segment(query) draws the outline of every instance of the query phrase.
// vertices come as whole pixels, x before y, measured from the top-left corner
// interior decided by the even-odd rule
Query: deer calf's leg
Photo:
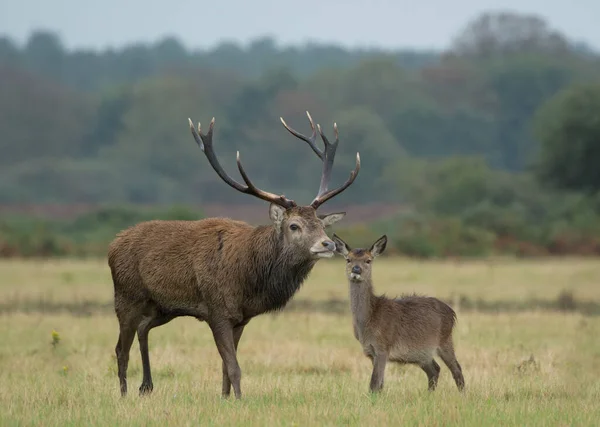
[[[458,361],[457,361],[453,346],[451,342],[449,342],[439,349],[438,348],[438,353],[444,362],[452,373],[454,379],[458,389],[463,392],[465,385],[465,381],[463,376],[462,369]]]
[[[241,377],[241,370],[238,363],[236,355],[236,347],[234,343],[234,337],[233,328],[229,322],[219,322],[210,325],[216,345],[223,362],[230,383],[233,387],[236,399],[241,399],[241,389],[240,385]],[[225,389],[225,383],[222,388]]]
[[[370,391],[375,393],[380,391],[383,387],[384,381],[384,377],[385,369],[387,361],[387,354],[379,354],[372,357],[373,369],[370,384]]]
[[[433,392],[436,388],[441,368],[440,367],[435,360],[432,359],[429,363],[420,364],[420,366],[427,375],[428,379],[428,390]]]
[[[222,396],[226,398],[229,397],[231,388],[231,382],[229,379],[226,363],[223,360],[222,367],[223,372],[222,391]],[[237,354],[238,345],[244,329],[245,325],[241,325],[234,328],[233,330],[234,346]]]

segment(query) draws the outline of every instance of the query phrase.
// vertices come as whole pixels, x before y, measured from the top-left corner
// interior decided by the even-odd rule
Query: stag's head
[[[309,206],[298,206],[295,201],[284,196],[264,191],[256,187],[250,180],[241,164],[239,150],[237,154],[237,163],[240,174],[245,184],[241,184],[230,177],[221,166],[214,152],[212,140],[215,119],[213,118],[206,134],[202,134],[200,123],[197,130],[189,118],[190,129],[195,140],[208,159],[210,164],[222,180],[235,189],[243,193],[251,195],[270,203],[270,216],[278,235],[283,239],[285,247],[293,247],[299,251],[303,251],[312,258],[331,257],[334,253],[336,245],[325,233],[325,227],[333,224],[345,216],[344,212],[335,213],[326,215],[316,215],[318,207],[343,191],[350,186],[357,176],[360,169],[360,158],[358,152],[356,158],[356,166],[347,181],[338,188],[328,190],[335,155],[339,140],[337,125],[334,124],[335,140],[332,144],[322,132],[320,125],[315,125],[309,113],[306,112],[312,129],[312,135],[308,137],[290,128],[281,117],[281,122],[291,134],[307,143],[323,163],[320,187],[317,195]],[[325,147],[322,151],[316,144],[317,134],[317,130]]]
[[[335,245],[325,232],[325,227],[333,224],[343,218],[345,214],[344,212],[336,213],[325,215],[316,215],[315,209],[310,206],[298,206],[286,209],[279,206],[273,203],[270,208],[270,217],[287,246],[290,246],[301,251],[306,248],[310,256],[314,258],[328,258],[334,255]]]
[[[346,273],[349,280],[355,282],[370,282],[371,278],[372,262],[375,258],[385,251],[387,243],[387,236],[383,235],[368,249],[359,248],[351,249],[348,244],[335,234],[332,236],[336,246],[335,251],[341,255],[346,259]]]

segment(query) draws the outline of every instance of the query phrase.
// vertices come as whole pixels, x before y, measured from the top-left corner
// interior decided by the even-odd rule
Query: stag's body
[[[325,227],[341,219],[344,213],[317,216],[316,208],[348,187],[357,175],[360,165],[358,155],[356,168],[344,185],[334,190],[327,190],[337,142],[332,144],[320,133],[326,148],[323,152],[315,146],[316,131],[309,115],[313,136],[308,138],[286,127],[291,133],[307,142],[324,163],[321,185],[318,195],[309,206],[297,206],[294,201],[256,188],[250,181],[238,159],[238,167],[246,185],[234,181],[223,171],[212,149],[213,120],[207,135],[192,130],[195,139],[205,153],[211,165],[223,180],[237,190],[271,202],[270,211],[271,225],[254,227],[244,222],[223,218],[211,218],[195,221],[150,221],[141,223],[119,233],[109,246],[108,259],[114,285],[115,308],[120,328],[116,349],[121,395],[127,394],[127,370],[130,349],[137,332],[144,371],[140,393],[150,393],[153,388],[148,349],[148,337],[150,329],[163,325],[180,316],[190,316],[208,323],[223,362],[223,395],[228,397],[232,385],[237,398],[241,397],[241,372],[236,355],[238,344],[245,326],[254,316],[283,308],[301,286],[318,259],[332,256],[336,245],[325,234]]]
[[[109,265],[114,272],[116,300],[123,299],[129,304],[132,300],[152,306],[166,315],[172,313],[176,316],[192,316],[204,321],[216,316],[230,319],[239,323],[260,314],[283,307],[298,289],[317,260],[308,256],[300,257],[283,246],[283,242],[273,226],[252,227],[244,222],[221,218],[210,218],[197,221],[151,221],[139,224],[119,234],[109,248]]]
[[[443,302],[433,297],[409,296],[393,299],[374,294],[371,273],[371,261],[385,249],[387,239],[384,235],[368,250],[358,248],[353,250],[338,237],[334,235],[337,251],[346,257],[351,309],[353,320],[354,336],[361,344],[364,354],[374,362],[370,385],[371,391],[376,392],[383,388],[385,367],[388,361],[404,364],[416,364],[427,374],[429,390],[435,390],[441,368],[433,358],[438,354],[450,370],[459,390],[464,389],[464,380],[461,367],[455,356],[452,333],[456,320],[456,315],[453,309]]]

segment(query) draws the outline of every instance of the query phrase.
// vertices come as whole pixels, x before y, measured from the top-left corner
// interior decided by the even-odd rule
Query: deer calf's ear
[[[332,238],[336,246],[336,247],[335,251],[340,254],[346,257],[349,254],[350,250],[349,246],[340,238],[335,234],[334,234]]]
[[[339,221],[347,214],[344,212],[337,212],[339,213],[334,213],[326,215],[318,215],[319,218],[322,222],[325,227],[330,226]]]
[[[270,219],[274,222],[277,227],[280,228],[284,218],[284,214],[286,209],[274,203],[270,203],[269,213]]]
[[[384,235],[378,239],[372,246],[370,250],[372,256],[375,257],[379,256],[379,255],[385,251],[387,243],[387,237],[388,236]]]

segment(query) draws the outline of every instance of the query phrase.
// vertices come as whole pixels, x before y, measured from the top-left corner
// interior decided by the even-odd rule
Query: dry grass
[[[239,347],[244,397],[242,401],[220,399],[221,375],[220,360],[207,326],[191,319],[179,319],[151,332],[150,343],[155,389],[153,395],[141,399],[136,392],[142,378],[137,342],[132,349],[129,374],[131,394],[125,399],[119,398],[114,349],[119,328],[109,308],[113,290],[105,261],[0,262],[0,299],[6,303],[0,315],[0,425],[337,425],[475,425],[596,425],[600,414],[600,317],[571,313],[533,311],[491,314],[460,312],[455,338],[458,358],[464,368],[467,390],[464,396],[458,393],[448,370],[443,366],[438,391],[428,394],[425,374],[416,367],[388,366],[383,394],[373,397],[367,392],[371,366],[353,337],[349,314],[291,311],[255,318],[248,326]],[[415,291],[445,298],[460,294],[474,299],[519,301],[530,298],[554,300],[562,290],[571,290],[577,298],[600,301],[600,263],[594,260],[508,261],[455,263],[447,262],[418,262],[388,258],[376,263],[376,290],[392,295]],[[341,259],[320,263],[296,299],[322,301],[348,298]],[[68,311],[42,314],[34,302],[49,301],[59,304],[96,303],[87,316],[75,316]],[[52,346],[52,330],[59,332],[60,342]]]

